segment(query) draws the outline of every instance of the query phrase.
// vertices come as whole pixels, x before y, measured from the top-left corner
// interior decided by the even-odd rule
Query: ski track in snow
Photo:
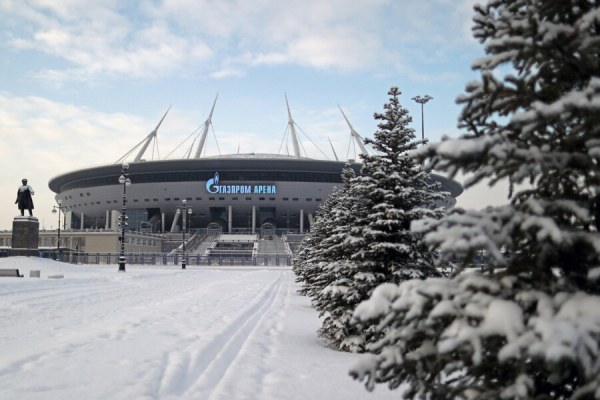
[[[84,274],[76,279],[50,280],[26,278],[0,282],[0,399],[201,399],[214,400],[237,399],[289,399],[322,398],[334,399],[397,398],[397,393],[382,390],[376,397],[348,377],[347,371],[355,356],[330,350],[315,336],[319,323],[315,311],[308,307],[308,299],[297,295],[298,286],[290,269],[280,268],[265,270],[128,270],[127,275],[97,269],[88,277]]]
[[[199,350],[190,348],[185,351],[169,355],[169,359],[162,383],[160,393],[169,393],[169,387],[175,387],[175,398],[179,398],[182,394],[187,398],[209,398],[212,392],[221,382],[231,365],[235,363],[237,357],[242,350],[248,338],[264,315],[270,310],[279,291],[284,277],[282,272],[278,279],[256,296],[256,301],[238,315],[233,321],[229,322],[223,331],[217,333],[216,337]]]

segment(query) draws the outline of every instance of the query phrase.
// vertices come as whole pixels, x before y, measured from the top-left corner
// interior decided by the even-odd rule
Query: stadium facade
[[[127,189],[127,212],[130,230],[151,230],[155,232],[177,232],[182,228],[176,210],[184,199],[193,211],[187,228],[224,232],[260,232],[280,230],[303,232],[309,229],[319,205],[324,202],[335,187],[342,188],[341,172],[346,162],[314,159],[301,156],[294,123],[288,106],[289,134],[294,150],[294,155],[256,154],[240,154],[206,157],[201,157],[213,111],[203,126],[195,154],[189,149],[188,158],[146,161],[142,158],[151,141],[155,138],[160,124],[140,143],[141,147],[134,160],[129,163],[129,177],[132,183]],[[122,205],[123,187],[118,180],[121,173],[121,162],[112,164],[82,169],[58,175],[50,180],[49,186],[66,209],[65,224],[68,229],[98,228],[116,229]],[[445,207],[452,208],[463,189],[458,182],[432,173],[432,180],[441,184],[440,190],[450,194],[444,202]],[[360,137],[348,122],[352,136],[363,153],[367,152]],[[355,172],[359,175],[362,164],[348,159]]]

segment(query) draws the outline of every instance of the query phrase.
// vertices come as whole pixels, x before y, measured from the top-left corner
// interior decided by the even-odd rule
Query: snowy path
[[[307,299],[296,294],[297,285],[290,269],[201,269],[193,270],[129,268],[127,274],[118,274],[112,269],[96,269],[66,265],[47,260],[13,259],[0,259],[0,268],[8,268],[13,264],[28,276],[29,269],[42,269],[42,278],[3,278],[0,284],[0,399],[332,399],[397,398],[399,394],[383,389],[371,394],[347,376],[347,371],[356,356],[327,349],[314,333],[319,325],[316,312],[310,308]],[[44,279],[49,273],[65,273],[63,280]]]

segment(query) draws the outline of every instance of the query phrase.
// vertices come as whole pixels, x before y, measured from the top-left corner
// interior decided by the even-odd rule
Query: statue
[[[27,185],[27,179],[23,179],[22,182],[23,185],[18,189],[17,198],[14,204],[18,204],[18,207],[21,212],[21,216],[24,216],[24,211],[26,208],[29,212],[29,215],[32,216],[32,210],[34,207],[31,195],[34,195],[34,192],[31,186]]]

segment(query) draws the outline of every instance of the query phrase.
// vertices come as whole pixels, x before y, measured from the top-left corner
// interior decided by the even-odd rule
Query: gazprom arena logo
[[[218,193],[223,194],[276,194],[276,186],[274,185],[219,185],[219,175],[216,171],[214,177],[206,182],[206,190],[210,193],[214,194]]]
[[[218,187],[217,185],[219,181],[219,176],[218,172],[215,172],[214,178],[208,180],[206,184],[206,188],[209,193],[218,193]]]

